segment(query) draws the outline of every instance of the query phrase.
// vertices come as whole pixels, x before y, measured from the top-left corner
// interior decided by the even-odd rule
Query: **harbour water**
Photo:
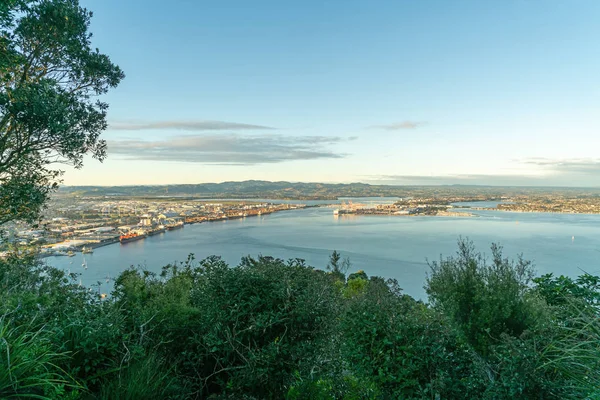
[[[489,245],[494,242],[503,245],[505,255],[514,258],[521,252],[525,258],[533,261],[539,275],[551,272],[575,277],[584,271],[600,275],[600,215],[529,213],[518,213],[484,210],[465,210],[477,216],[469,217],[334,216],[331,208],[324,207],[281,212],[263,216],[193,225],[122,245],[116,244],[95,249],[93,254],[78,254],[74,257],[51,257],[45,260],[48,264],[80,274],[83,285],[101,284],[100,291],[107,292],[112,284],[106,283],[107,277],[113,278],[131,265],[138,266],[157,272],[166,264],[185,260],[191,252],[198,260],[211,255],[219,255],[231,265],[236,265],[242,256],[262,254],[286,259],[301,258],[316,268],[324,268],[332,251],[338,250],[353,263],[350,272],[362,269],[368,274],[397,279],[405,293],[421,299],[426,299],[423,287],[428,269],[427,261],[456,253],[456,241],[461,236],[473,240],[479,249],[489,254]]]

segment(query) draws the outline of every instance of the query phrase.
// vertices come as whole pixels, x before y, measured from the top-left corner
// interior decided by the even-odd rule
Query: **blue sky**
[[[226,1],[82,0],[82,4],[94,12],[92,23],[93,43],[123,68],[127,76],[120,87],[108,94],[110,128],[104,134],[110,155],[104,163],[89,159],[81,170],[65,172],[65,185],[159,184],[210,182],[250,179],[411,184],[470,184],[600,186],[600,23],[600,0],[404,1]]]

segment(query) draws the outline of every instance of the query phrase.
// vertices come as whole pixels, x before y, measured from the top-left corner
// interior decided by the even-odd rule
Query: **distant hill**
[[[212,183],[141,186],[66,186],[60,188],[59,195],[82,196],[153,197],[186,197],[209,198],[261,198],[284,199],[336,199],[340,197],[397,197],[420,196],[442,197],[454,196],[484,198],[521,194],[544,193],[557,191],[564,192],[584,192],[588,193],[594,189],[505,187],[452,185],[448,186],[409,186],[373,185],[362,183],[338,184],[291,182],[283,181],[277,182],[254,180],[247,181]]]

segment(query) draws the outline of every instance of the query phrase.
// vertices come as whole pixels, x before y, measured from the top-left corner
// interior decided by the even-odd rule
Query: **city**
[[[400,216],[475,217],[473,213],[464,209],[539,213],[600,214],[600,194],[596,189],[482,188],[454,188],[426,187],[401,188],[388,187],[384,193],[403,194],[402,198],[386,198],[385,202],[376,197],[359,197],[353,201],[348,196],[338,200],[323,199],[310,206],[297,201],[293,203],[276,199],[270,201],[231,199],[226,200],[204,199],[186,189],[185,196],[158,197],[154,196],[124,194],[118,195],[96,195],[96,190],[86,189],[89,193],[81,196],[76,187],[53,197],[42,221],[35,226],[20,224],[7,227],[3,248],[13,244],[20,246],[39,245],[39,256],[72,256],[77,252],[92,252],[94,248],[116,243],[123,244],[184,227],[184,225],[244,218],[309,207],[329,207],[333,209],[333,215],[341,217],[350,215],[363,216],[385,215],[390,216]],[[365,185],[362,192],[353,188],[351,192],[344,193],[342,188],[336,188],[338,194],[378,194],[369,185]],[[302,186],[290,183],[288,188],[304,197],[316,197],[309,192],[303,192]],[[255,196],[260,198],[272,193],[262,193],[258,187]]]
[[[39,245],[40,256],[72,256],[77,252],[90,253],[95,248],[119,242],[123,244],[184,227],[184,225],[260,216],[276,212],[306,208],[301,204],[281,204],[227,201],[214,202],[169,200],[161,201],[135,200],[106,200],[88,199],[75,202],[63,202],[59,199],[53,203],[47,219],[42,220],[37,228],[20,225],[11,229],[5,245],[11,243],[22,246]]]

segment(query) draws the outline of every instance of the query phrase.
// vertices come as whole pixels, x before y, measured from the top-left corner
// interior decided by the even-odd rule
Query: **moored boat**
[[[164,226],[161,225],[157,227],[149,230],[147,232],[147,236],[151,236],[163,233],[167,230],[166,229]]]
[[[126,243],[143,239],[147,236],[145,233],[141,233],[131,232],[120,236],[119,239],[121,243],[122,244]]]
[[[179,229],[184,227],[184,225],[183,221],[180,221],[175,223],[167,225],[166,228],[168,230],[172,230]]]

